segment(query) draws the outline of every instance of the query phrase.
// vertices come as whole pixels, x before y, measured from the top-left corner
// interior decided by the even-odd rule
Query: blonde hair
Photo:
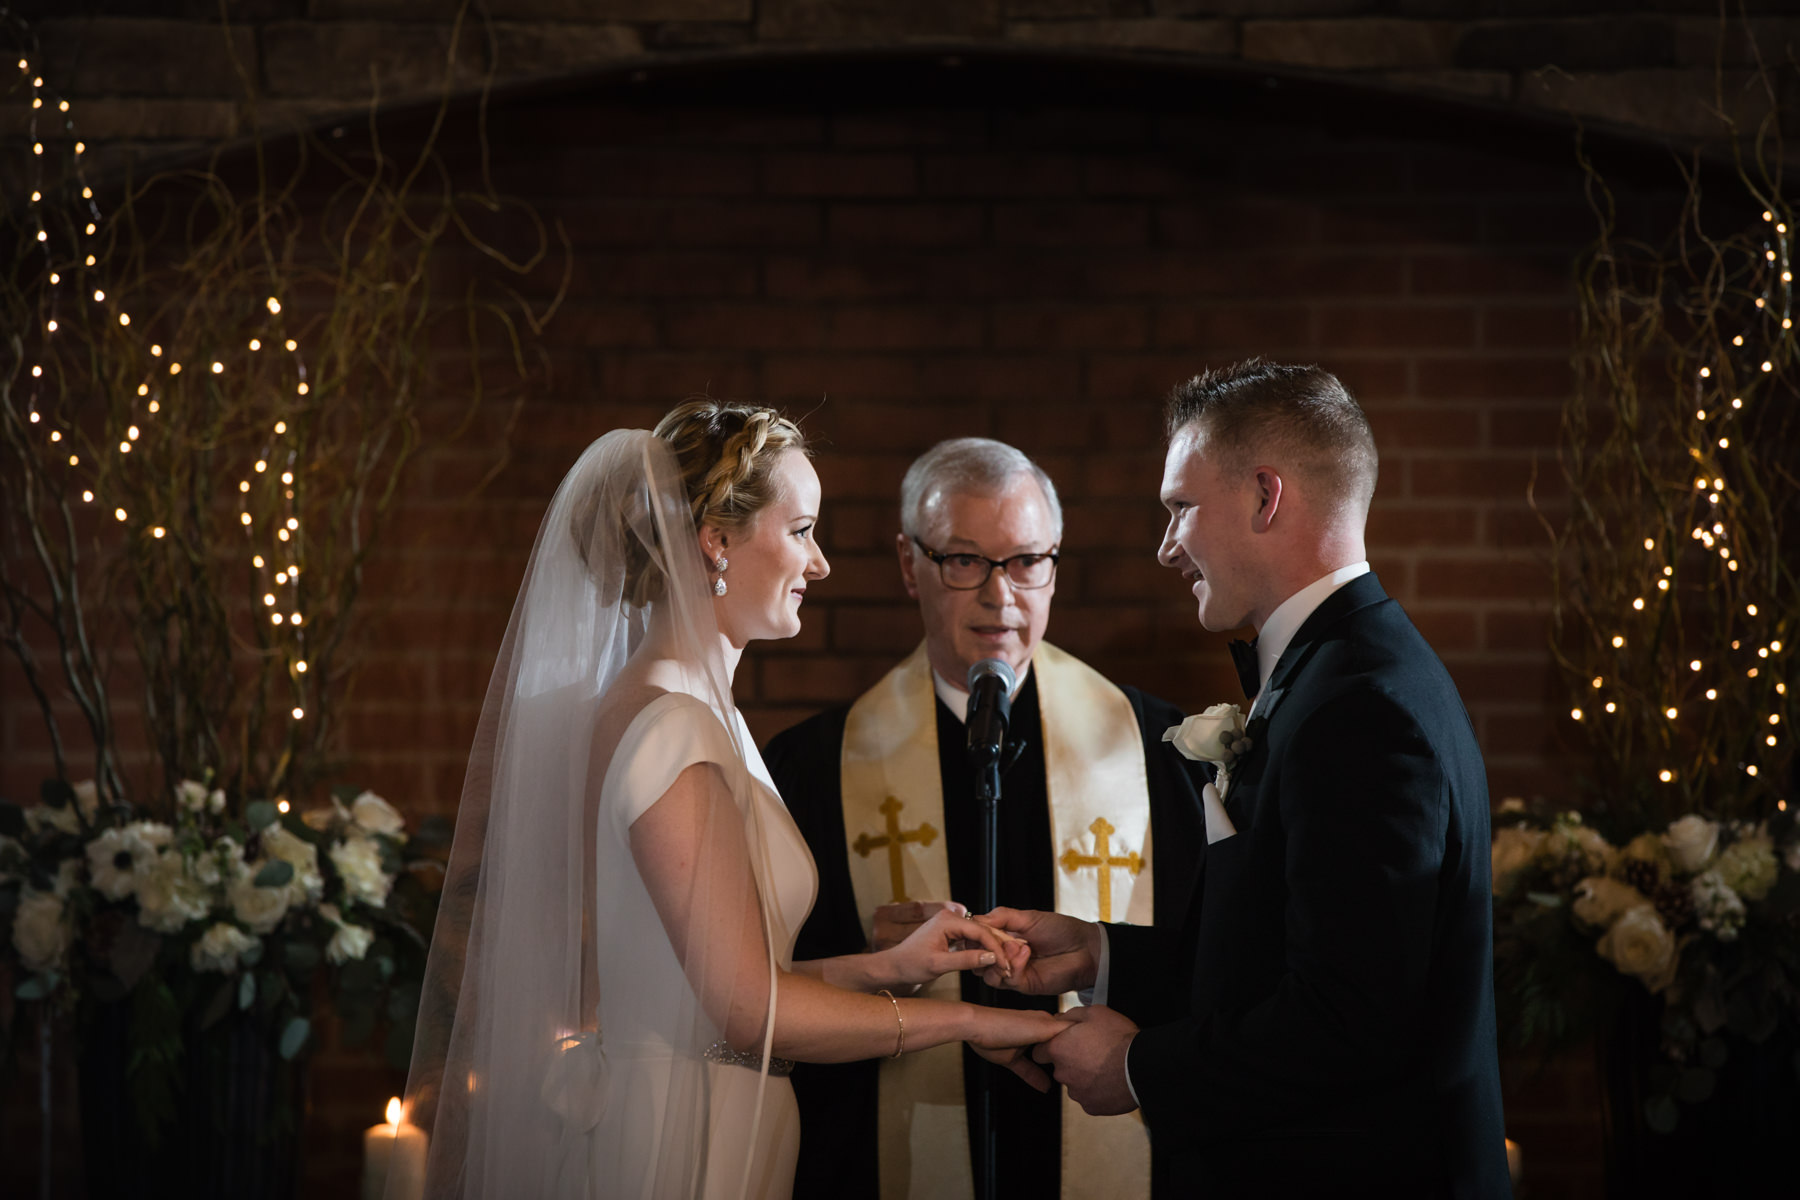
[[[707,524],[730,533],[744,528],[779,495],[772,469],[783,450],[795,449],[810,456],[811,449],[798,425],[771,407],[718,400],[703,396],[683,402],[664,416],[653,431],[674,453],[696,531]],[[639,607],[655,601],[662,593],[663,573],[652,560],[650,549],[633,536],[626,536],[625,600]]]

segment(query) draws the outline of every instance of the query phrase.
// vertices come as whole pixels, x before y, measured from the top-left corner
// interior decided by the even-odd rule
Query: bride
[[[559,486],[540,530],[487,694],[470,762],[424,987],[408,1091],[408,1120],[429,1132],[428,1196],[787,1197],[801,1140],[789,1073],[793,1061],[837,1062],[895,1055],[962,1039],[1044,1088],[1048,1082],[1019,1048],[1050,1039],[1062,1026],[1048,1014],[910,997],[910,989],[947,971],[1021,963],[1029,951],[949,908],[900,945],[880,952],[795,964],[791,948],[816,894],[817,872],[732,701],[732,678],[749,641],[794,637],[806,588],[830,570],[814,538],[821,488],[799,429],[772,409],[700,399],[678,406],[651,432],[613,431],[589,446]]]

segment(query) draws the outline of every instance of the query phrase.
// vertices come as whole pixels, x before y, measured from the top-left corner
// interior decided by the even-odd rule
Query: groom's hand
[[[1005,948],[1006,964],[997,963],[982,973],[983,980],[991,987],[1004,987],[1032,994],[1051,995],[1095,986],[1100,948],[1100,930],[1096,924],[1060,914],[1000,908],[974,919],[1013,935],[1029,946],[1010,945]],[[1011,966],[1010,978],[1004,968]]]
[[[1068,1025],[1057,1037],[1034,1048],[1032,1058],[1051,1067],[1055,1079],[1091,1116],[1126,1114],[1139,1107],[1132,1097],[1126,1071],[1126,1055],[1138,1028],[1131,1020],[1106,1006],[1077,1007],[1061,1014]]]

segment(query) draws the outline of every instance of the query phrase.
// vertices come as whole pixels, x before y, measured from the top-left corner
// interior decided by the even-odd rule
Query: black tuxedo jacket
[[[1506,1197],[1510,1192],[1504,1149],[1493,996],[1489,813],[1484,766],[1466,711],[1446,670],[1402,610],[1370,573],[1336,591],[1306,620],[1274,669],[1249,732],[1253,745],[1234,769],[1225,804],[1237,834],[1208,846],[1182,921],[1148,928],[1111,925],[1108,1002],[1143,1026],[1129,1050],[1128,1071],[1157,1148],[1160,1195],[1260,1196]]]

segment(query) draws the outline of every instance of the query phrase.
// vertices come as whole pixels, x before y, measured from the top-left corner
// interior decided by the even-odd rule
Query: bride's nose
[[[822,549],[814,542],[814,550],[813,559],[806,572],[806,577],[811,580],[822,580],[830,574],[831,568]]]

